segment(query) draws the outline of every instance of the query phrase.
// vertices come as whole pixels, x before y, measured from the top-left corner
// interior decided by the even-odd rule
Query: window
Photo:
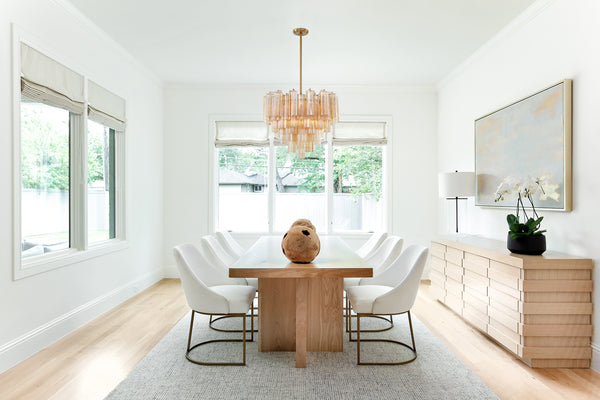
[[[70,248],[70,225],[69,202],[70,186],[69,127],[70,111],[37,102],[22,95],[21,106],[21,209],[22,254],[23,258],[39,255],[53,251]]]
[[[88,187],[87,191],[88,225],[88,244],[116,238],[115,223],[115,130],[90,120],[88,124]]]
[[[275,182],[276,180],[274,230],[279,232],[287,231],[293,222],[300,218],[306,218],[311,220],[317,229],[322,230],[327,226],[325,186],[325,146],[316,146],[314,153],[306,153],[305,159],[297,159],[296,153],[289,153],[286,146],[277,146],[276,151]]]
[[[122,185],[124,174],[122,163],[125,123],[125,101],[112,93],[21,41],[15,34],[16,47],[15,56],[20,62],[20,75],[15,90],[15,101],[19,104],[15,127],[15,147],[19,174],[14,177],[21,190],[15,192],[15,238],[20,238],[15,247],[15,261],[14,278],[18,279],[77,261],[89,256],[117,249],[114,239],[124,239],[124,223],[123,214],[124,202]],[[88,87],[86,98],[84,87]]]
[[[333,231],[376,231],[383,230],[383,215],[384,211],[382,198],[383,168],[383,149],[381,145],[376,146],[370,145],[353,145],[349,146],[333,146],[333,201],[332,214]]]
[[[337,124],[327,142],[316,147],[314,152],[306,154],[305,159],[297,159],[296,153],[289,153],[287,147],[279,145],[276,139],[269,136],[267,126],[261,122],[227,121],[216,121],[215,151],[218,174],[216,181],[214,206],[218,209],[215,220],[215,229],[242,232],[285,232],[294,220],[301,218],[309,218],[321,233],[342,232],[366,232],[386,229],[386,189],[385,185],[386,153],[385,122],[346,122]]]
[[[268,230],[268,210],[267,206],[268,200],[265,188],[268,184],[268,148],[264,147],[246,146],[248,147],[227,147],[218,149],[218,167],[219,225],[220,229],[242,232],[263,231]]]

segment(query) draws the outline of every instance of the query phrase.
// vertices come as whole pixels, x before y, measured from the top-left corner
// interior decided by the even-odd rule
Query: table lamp
[[[469,197],[474,196],[475,192],[475,172],[462,172],[454,171],[456,172],[444,173],[439,173],[439,193],[440,197],[444,197],[448,200],[455,200],[456,233],[458,233],[458,200],[465,200]]]

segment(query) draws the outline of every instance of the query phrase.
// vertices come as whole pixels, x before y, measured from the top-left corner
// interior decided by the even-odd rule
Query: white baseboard
[[[178,271],[176,265],[166,265],[164,269],[164,277],[167,278],[180,278],[179,272]]]
[[[592,346],[592,355],[591,368],[595,371],[600,373],[600,345],[595,343],[592,343],[591,348]]]
[[[55,342],[61,338],[89,322],[155,283],[163,278],[164,271],[160,269],[149,273],[136,280],[115,289],[82,305],[27,333],[11,341],[0,346],[0,374]]]

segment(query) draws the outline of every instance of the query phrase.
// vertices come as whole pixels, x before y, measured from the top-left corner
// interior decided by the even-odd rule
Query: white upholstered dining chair
[[[208,257],[219,266],[226,271],[230,265],[237,261],[237,257],[229,253],[220,243],[214,236],[206,235],[201,238],[200,245],[203,251],[206,252]]]
[[[405,364],[413,361],[417,358],[417,354],[410,312],[416,298],[428,251],[426,247],[414,245],[407,248],[395,262],[385,271],[377,277],[369,278],[368,284],[352,287],[347,290],[347,294],[352,310],[356,313],[357,325],[357,340],[352,339],[353,330],[349,330],[349,340],[357,342],[357,365],[394,365]],[[412,346],[399,341],[388,339],[360,339],[361,332],[360,323],[361,318],[386,315],[395,315],[407,313],[410,331]],[[414,357],[400,362],[361,362],[360,353],[360,342],[383,342],[394,343],[405,347],[412,351]]]
[[[249,310],[251,320],[250,341],[253,341],[253,319],[252,304],[255,294],[255,288],[245,285],[220,284],[218,276],[210,265],[204,262],[201,253],[193,244],[182,244],[174,248],[174,253],[187,302],[192,310],[187,344],[186,359],[193,363],[203,365],[246,365],[246,318]],[[217,339],[204,341],[191,345],[194,322],[194,317],[196,313],[213,316],[214,315],[242,318],[243,323],[242,334],[242,339]],[[193,359],[190,354],[195,349],[200,346],[217,342],[242,342],[242,362],[210,362]]]
[[[398,258],[402,251],[403,243],[403,238],[396,236],[388,236],[376,250],[372,256],[365,260],[373,269],[373,275],[376,276],[385,270]],[[344,290],[353,286],[359,285],[362,278],[344,278]]]
[[[201,242],[202,249],[206,252],[209,259],[217,265],[224,269],[222,270],[228,271],[228,267],[234,263],[239,257],[225,248],[215,237],[208,235],[202,237]],[[258,290],[258,278],[247,278],[246,282],[257,290]]]
[[[242,247],[232,236],[228,231],[216,231],[215,235],[220,244],[232,255],[237,259],[244,253],[244,249]]]
[[[383,242],[387,237],[387,232],[374,232],[371,236],[356,252],[361,258],[366,259],[371,257],[373,253]]]
[[[201,253],[207,262],[211,264],[215,268],[220,270],[223,275],[233,283],[243,285],[250,285],[256,290],[258,290],[258,279],[254,278],[228,278],[229,271],[228,270],[229,266],[235,262],[236,258],[227,253],[225,249],[220,244],[214,236],[206,235],[201,238],[199,248]],[[237,330],[222,329],[214,326],[215,322],[228,318],[227,316],[223,316],[215,318],[211,316],[209,319],[209,327],[214,330],[222,332],[240,332]]]

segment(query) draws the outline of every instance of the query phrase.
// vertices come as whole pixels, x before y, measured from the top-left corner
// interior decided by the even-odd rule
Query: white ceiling
[[[298,81],[298,38],[291,33],[294,27],[307,27],[311,33],[303,39],[303,65],[304,85],[370,85],[393,84],[426,85],[435,84],[531,4],[534,0],[264,0],[257,1],[239,0],[68,0],[78,9],[166,82],[191,82],[201,84],[269,84]]]

